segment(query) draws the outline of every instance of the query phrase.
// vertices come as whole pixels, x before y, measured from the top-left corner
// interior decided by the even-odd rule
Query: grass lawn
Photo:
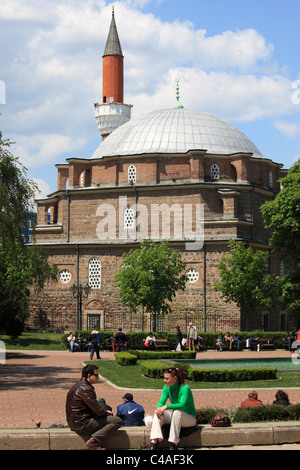
[[[17,338],[13,339],[8,336],[4,335],[0,335],[0,340],[4,341],[7,350],[13,350],[11,349],[22,350],[56,350],[61,351],[66,350],[66,348],[62,341],[63,333],[48,333],[24,332]]]
[[[132,366],[121,366],[114,361],[108,361],[103,360],[99,361],[86,361],[85,364],[94,364],[98,366],[100,375],[117,386],[127,388],[161,389],[163,385],[163,379],[153,379],[145,377],[142,373],[140,365],[141,361]],[[277,388],[300,387],[300,372],[277,372],[277,379],[271,380],[232,382],[198,382],[186,381],[192,389],[207,389],[238,388],[252,388],[256,389],[263,388]]]

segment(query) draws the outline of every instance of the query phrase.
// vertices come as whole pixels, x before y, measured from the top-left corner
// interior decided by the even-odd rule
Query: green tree
[[[230,302],[235,302],[241,310],[242,317],[247,320],[252,313],[254,313],[256,306],[264,306],[268,307],[272,306],[276,298],[277,292],[277,287],[276,278],[268,272],[268,253],[260,250],[255,251],[250,247],[245,246],[242,242],[236,242],[232,239],[228,243],[230,252],[223,255],[218,267],[220,274],[220,280],[215,283],[214,290],[222,292],[222,296],[228,304]]]
[[[185,265],[182,260],[180,252],[169,247],[168,242],[164,241],[158,244],[150,240],[143,240],[139,249],[135,249],[123,255],[123,263],[114,280],[119,288],[119,295],[121,302],[135,312],[140,307],[146,308],[146,311],[154,315],[154,332],[156,329],[156,314],[167,314],[171,312],[171,303],[175,296],[177,291],[185,289],[187,279],[184,273]]]
[[[300,314],[300,246],[299,242],[300,238],[300,159],[290,169],[286,177],[280,179],[282,189],[274,199],[265,203],[261,208],[261,210],[266,228],[271,229],[270,246],[273,252],[281,254],[288,268],[288,272],[283,278],[279,280],[280,294],[280,301],[283,307],[299,316]]]
[[[56,278],[57,271],[56,266],[48,264],[47,255],[38,245],[25,246],[22,234],[26,224],[26,216],[33,215],[34,199],[36,188],[35,184],[26,178],[26,170],[20,163],[17,157],[13,156],[9,150],[11,143],[7,140],[3,141],[0,131],[0,332],[13,336],[17,336],[24,330],[24,323],[29,313],[28,302],[31,287],[35,289],[41,289],[48,280]]]

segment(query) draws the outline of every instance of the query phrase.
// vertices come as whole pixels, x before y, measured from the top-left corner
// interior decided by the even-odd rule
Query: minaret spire
[[[124,82],[124,70],[123,63],[124,59],[116,25],[114,7],[112,7],[112,15],[110,27],[102,59],[103,67],[102,104],[95,103],[95,115],[97,123],[103,139],[121,125],[129,120],[131,116],[131,105],[123,104]]]

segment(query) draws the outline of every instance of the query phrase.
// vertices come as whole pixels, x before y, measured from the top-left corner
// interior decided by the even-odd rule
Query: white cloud
[[[80,136],[75,139],[69,136],[54,134],[48,134],[38,135],[40,134],[32,136],[20,135],[19,136],[16,144],[12,146],[12,152],[16,155],[18,155],[23,165],[28,168],[32,168],[49,164],[53,164],[58,157],[63,154],[67,155],[69,157],[71,153],[81,148],[86,144],[86,140]]]
[[[280,76],[268,76],[257,77],[253,75],[242,75],[226,72],[205,72],[197,69],[181,68],[170,70],[161,82],[160,87],[154,95],[141,94],[136,96],[133,110],[135,114],[171,106],[175,103],[175,80],[179,77],[180,93],[180,102],[187,108],[198,109],[212,113],[231,121],[249,122],[254,120],[278,116],[289,112],[294,108],[290,98],[290,80]],[[132,102],[135,96],[130,96]]]
[[[296,138],[300,136],[300,123],[298,122],[289,122],[281,120],[276,120],[274,124],[275,127],[283,134],[290,139]]]
[[[0,78],[6,83],[7,101],[1,118],[6,136],[17,142],[15,150],[27,167],[35,167],[53,163],[81,150],[100,135],[94,117],[94,102],[101,101],[102,57],[111,18],[111,5],[103,0],[59,0],[2,0],[0,4],[0,28],[0,37],[10,46],[1,48],[0,53],[3,74]],[[179,77],[181,101],[185,107],[194,108],[211,112],[228,120],[245,121],[267,118],[277,118],[294,110],[291,98],[291,81],[283,75],[270,73],[278,68],[272,61],[274,47],[255,29],[225,31],[221,34],[209,36],[206,30],[198,29],[189,21],[164,22],[150,13],[144,14],[141,9],[151,0],[129,0],[115,2],[116,20],[125,60],[125,102],[133,105],[133,115],[172,106],[175,101],[175,78]]]
[[[46,0],[39,0],[39,2],[30,0],[1,0],[0,7],[0,17],[2,20],[25,21],[44,21],[49,18],[49,16],[53,10],[51,7],[51,1],[50,3]]]
[[[38,191],[36,192],[35,199],[43,199],[47,197],[51,192],[51,189],[48,183],[41,179],[34,178],[33,180],[36,184],[38,188]]]

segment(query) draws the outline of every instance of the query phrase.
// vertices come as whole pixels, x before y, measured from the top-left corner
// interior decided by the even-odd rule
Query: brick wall
[[[70,290],[71,285],[78,282],[84,285],[88,282],[88,267],[90,258],[97,257],[101,263],[101,287],[91,291],[88,299],[82,302],[82,326],[86,327],[87,315],[101,314],[101,325],[106,329],[115,329],[121,326],[128,331],[142,329],[142,319],[145,330],[150,328],[150,318],[139,313],[134,315],[119,302],[118,293],[113,281],[115,275],[121,264],[123,252],[137,245],[135,237],[153,237],[154,232],[160,239],[169,233],[171,239],[178,239],[178,219],[182,216],[185,205],[203,204],[205,217],[205,250],[185,250],[184,229],[181,243],[174,245],[182,251],[182,256],[188,268],[194,267],[199,273],[198,281],[187,285],[186,291],[178,293],[173,305],[173,314],[164,321],[165,328],[173,332],[176,323],[185,325],[189,318],[197,321],[198,327],[203,326],[204,312],[208,331],[240,329],[242,320],[236,305],[226,303],[214,289],[214,284],[218,277],[217,265],[222,255],[227,249],[227,239],[233,238],[261,244],[267,248],[268,232],[264,229],[260,208],[264,201],[274,197],[280,168],[268,160],[252,159],[250,155],[222,156],[212,156],[193,152],[184,156],[145,156],[126,158],[95,160],[71,159],[68,165],[58,165],[58,193],[38,205],[38,225],[36,238],[49,252],[51,261],[57,264],[60,271],[67,269],[71,276],[69,282],[50,283],[41,294],[31,294],[31,315],[27,323],[31,328],[74,329],[76,325],[76,303]],[[136,200],[145,210],[144,217],[127,238],[122,225],[124,206],[134,206]],[[101,224],[115,227],[114,238],[98,237]],[[42,228],[49,207],[57,216],[57,223]],[[136,166],[136,182],[132,186],[128,182],[128,168],[131,164]],[[210,177],[211,164],[217,164],[219,168],[219,180],[213,182]],[[261,327],[263,313],[259,312],[251,321],[254,326]],[[274,325],[278,325],[279,312],[271,311],[269,321]],[[194,209],[190,221],[194,231],[196,226],[196,212]],[[170,210],[165,218],[159,211],[164,205]],[[269,187],[269,172],[273,172],[273,189]],[[68,193],[63,190],[68,176],[69,180]],[[114,209],[109,215],[104,211],[105,207]],[[272,268],[278,272],[279,266],[277,261]]]

